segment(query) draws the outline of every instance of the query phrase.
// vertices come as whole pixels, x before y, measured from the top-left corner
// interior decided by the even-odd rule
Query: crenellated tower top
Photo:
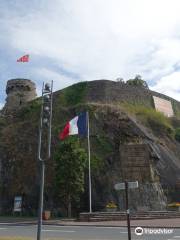
[[[25,103],[30,101],[36,98],[36,88],[35,83],[30,80],[26,79],[22,79],[18,78],[19,79],[12,79],[7,81],[6,91],[7,95],[5,107],[4,106],[5,112],[10,112],[8,111],[19,109],[19,107],[23,106]]]

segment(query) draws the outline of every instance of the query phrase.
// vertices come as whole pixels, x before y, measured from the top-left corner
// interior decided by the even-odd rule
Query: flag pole
[[[91,158],[90,151],[90,145],[89,130],[89,114],[87,110],[87,129],[88,145],[88,156],[89,172],[89,176],[88,174],[89,180],[89,212],[92,213],[92,199],[91,184],[91,167],[90,156]]]

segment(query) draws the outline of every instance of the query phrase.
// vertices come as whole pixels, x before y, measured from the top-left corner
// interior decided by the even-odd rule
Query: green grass
[[[136,118],[140,120],[140,122],[146,126],[152,129],[154,133],[162,134],[164,133],[172,136],[174,133],[174,129],[169,118],[164,115],[163,113],[159,112],[152,108],[148,108],[141,105],[136,105],[124,103],[122,106],[127,112],[136,116]]]
[[[59,101],[61,105],[68,106],[72,106],[83,102],[85,98],[86,94],[87,86],[87,82],[81,82],[72,86],[65,88],[60,95],[60,97]]]

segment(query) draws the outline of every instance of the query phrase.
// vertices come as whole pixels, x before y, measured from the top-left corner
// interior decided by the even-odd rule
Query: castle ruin
[[[6,102],[4,109],[4,112],[7,113],[15,110],[18,109],[26,103],[36,98],[37,94],[36,93],[36,88],[35,83],[31,81],[32,80],[17,78],[19,79],[12,79],[7,81],[6,91],[7,95]]]

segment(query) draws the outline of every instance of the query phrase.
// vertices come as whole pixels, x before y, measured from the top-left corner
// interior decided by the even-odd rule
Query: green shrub
[[[147,89],[148,89],[148,83],[147,85],[146,81],[143,80],[140,75],[136,75],[134,79],[130,79],[125,82],[129,85],[143,87]]]
[[[4,127],[4,125],[5,127],[7,123],[6,122],[5,118],[1,117],[0,118],[0,128]]]
[[[38,111],[40,114],[41,104],[41,99],[39,98],[40,99],[36,99],[31,102],[30,102],[20,110],[18,114],[20,114],[17,116],[23,119],[30,117],[28,116],[33,116],[31,115],[35,113],[36,115]]]
[[[180,128],[176,128],[175,131],[175,138],[179,143],[180,141]]]
[[[67,105],[75,105],[83,102],[84,98],[86,94],[87,82],[82,82],[78,83],[65,89],[64,96],[65,99],[64,99]]]

